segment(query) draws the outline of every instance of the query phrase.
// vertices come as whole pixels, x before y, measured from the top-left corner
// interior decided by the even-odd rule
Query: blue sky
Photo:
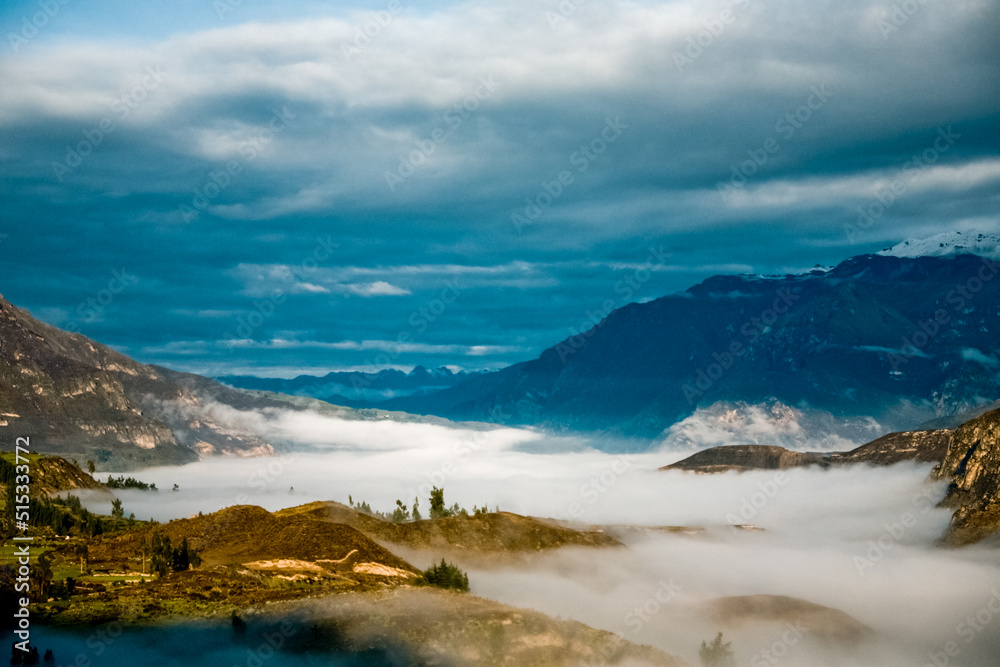
[[[791,272],[951,229],[1000,231],[1000,2],[925,2],[649,2],[521,1],[474,3],[87,2],[5,2],[0,13],[0,294],[54,325],[73,328],[144,361],[209,374],[240,372],[279,375],[353,368],[436,366],[491,368],[533,357],[609,307],[672,293],[717,272]]]

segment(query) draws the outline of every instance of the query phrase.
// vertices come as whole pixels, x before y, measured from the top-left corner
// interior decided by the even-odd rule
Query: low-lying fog
[[[698,665],[698,644],[723,629],[742,665],[996,665],[1000,659],[1000,551],[983,547],[949,550],[936,547],[951,513],[934,507],[944,494],[945,484],[927,482],[930,466],[903,464],[887,468],[806,469],[706,476],[656,469],[688,454],[672,452],[614,455],[587,449],[580,443],[519,429],[467,430],[420,423],[345,421],[310,413],[282,412],[240,414],[220,408],[212,417],[237,421],[290,450],[278,457],[258,459],[215,458],[180,467],[153,468],[130,474],[158,486],[160,492],[119,491],[127,514],[164,521],[237,504],[256,504],[272,510],[317,500],[366,501],[374,508],[389,511],[398,498],[410,506],[417,495],[425,517],[430,486],[444,486],[446,503],[495,507],[516,513],[609,525],[705,527],[705,532],[622,531],[628,549],[564,550],[534,557],[528,566],[467,567],[475,594],[613,631],[633,641],[651,644]],[[841,610],[876,631],[875,638],[854,652],[778,621],[764,626],[721,624],[705,607],[713,598],[760,594],[789,596]],[[91,510],[109,512],[109,501],[83,498]],[[422,567],[434,556],[397,552]],[[764,530],[739,529],[732,524],[751,524]]]

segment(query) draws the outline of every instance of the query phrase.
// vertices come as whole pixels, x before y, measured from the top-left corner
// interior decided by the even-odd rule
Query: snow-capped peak
[[[939,257],[966,254],[971,254],[992,259],[1000,259],[1000,235],[970,231],[965,232],[953,231],[935,235],[925,239],[915,240],[908,240],[878,252],[877,255],[910,258],[929,256]]]

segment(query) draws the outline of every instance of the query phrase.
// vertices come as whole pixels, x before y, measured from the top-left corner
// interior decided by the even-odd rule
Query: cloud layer
[[[0,55],[3,194],[5,206],[0,253],[4,294],[57,324],[71,325],[147,360],[200,371],[435,365],[490,366],[522,359],[572,333],[568,329],[611,295],[624,266],[644,263],[652,246],[671,255],[632,301],[678,290],[726,265],[771,272],[831,262],[945,228],[998,229],[995,195],[999,181],[997,3],[978,0],[920,4],[912,14],[873,0],[815,4],[738,2],[540,3],[513,0],[500,3],[458,3],[419,8],[390,2],[385,9],[251,4],[218,16],[207,6],[141,29],[136,9],[117,5],[102,19],[67,5],[30,39],[14,41],[37,6],[14,2],[0,15],[9,41]],[[377,357],[358,350],[289,349],[251,355],[216,345],[228,338],[340,342],[396,339],[403,335],[433,347]],[[95,313],[79,308],[124,267],[137,280]],[[256,326],[240,326],[269,308],[269,298],[283,301]],[[201,341],[201,347],[171,351],[167,342]]]

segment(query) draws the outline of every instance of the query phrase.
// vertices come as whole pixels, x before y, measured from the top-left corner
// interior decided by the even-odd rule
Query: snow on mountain
[[[916,240],[912,239],[883,250],[877,253],[878,255],[911,258],[930,256],[940,257],[964,254],[971,254],[992,259],[1000,259],[1000,235],[969,231],[965,232],[953,231],[935,235],[925,239]]]

